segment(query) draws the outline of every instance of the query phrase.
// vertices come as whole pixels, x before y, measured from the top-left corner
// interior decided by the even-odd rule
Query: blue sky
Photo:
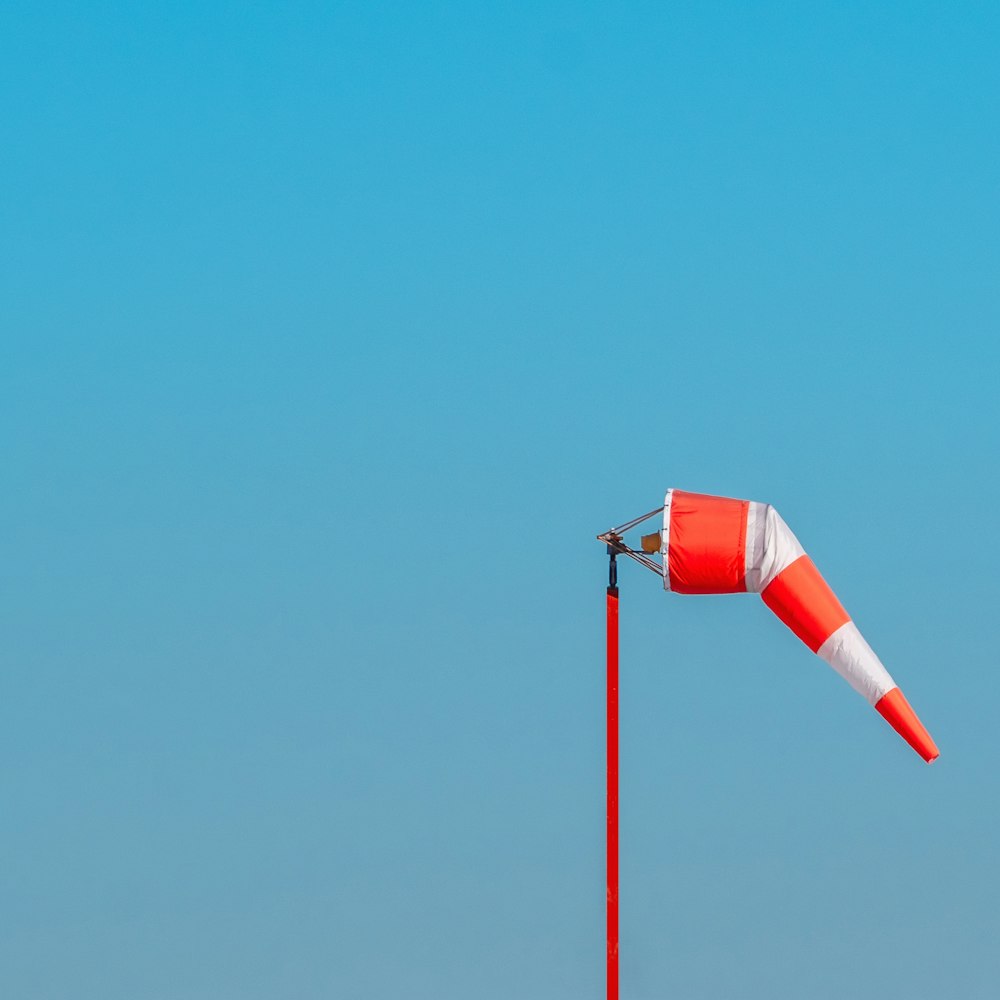
[[[991,5],[337,4],[11,6],[0,32],[2,127],[0,222],[3,696],[0,700],[0,956],[4,994],[31,1000],[255,1000],[259,998],[578,1000],[603,996],[603,552],[592,536],[659,503],[667,485],[774,502],[813,557],[938,741],[943,758],[928,769],[854,693],[751,598],[677,598],[635,566],[622,567],[622,998],[994,998],[1000,973],[996,707],[998,341],[1000,17]]]

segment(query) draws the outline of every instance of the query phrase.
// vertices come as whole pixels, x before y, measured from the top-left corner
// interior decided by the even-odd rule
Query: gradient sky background
[[[0,711],[0,987],[18,1000],[598,1000],[603,994],[603,616],[606,557],[593,535],[659,504],[667,485],[773,501],[801,539],[935,736],[944,756],[930,769],[837,677],[751,598],[676,598],[632,564],[622,567],[622,994],[625,1000],[996,998],[1000,985],[997,444],[1000,307],[1000,17],[994,4],[369,4],[8,4],[0,28],[0,245],[3,671]]]

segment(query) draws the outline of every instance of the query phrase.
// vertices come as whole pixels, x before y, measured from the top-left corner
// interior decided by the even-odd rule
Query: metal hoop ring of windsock
[[[938,748],[879,659],[773,505],[669,489],[666,494],[660,543],[664,589],[684,594],[760,593],[764,602],[786,626],[865,698],[928,764],[939,756]]]

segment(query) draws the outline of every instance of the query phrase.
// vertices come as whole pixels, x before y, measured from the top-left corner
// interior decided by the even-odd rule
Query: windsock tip
[[[885,694],[875,705],[876,709],[907,743],[930,765],[940,754],[936,745],[898,687]]]

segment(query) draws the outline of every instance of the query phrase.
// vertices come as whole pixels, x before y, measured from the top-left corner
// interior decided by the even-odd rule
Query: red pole
[[[619,669],[618,656],[619,614],[614,555],[611,555],[611,584],[607,589],[607,689],[606,693],[607,815],[606,863],[607,867],[607,1000],[619,1000],[619,836],[618,825],[619,767]]]

